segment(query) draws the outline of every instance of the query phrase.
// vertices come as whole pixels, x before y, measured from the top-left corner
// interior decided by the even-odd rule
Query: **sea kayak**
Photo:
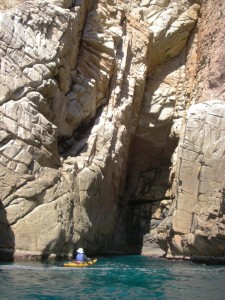
[[[62,266],[67,267],[87,267],[97,262],[97,259],[94,259],[87,262],[84,262],[72,261],[64,263],[64,265]]]

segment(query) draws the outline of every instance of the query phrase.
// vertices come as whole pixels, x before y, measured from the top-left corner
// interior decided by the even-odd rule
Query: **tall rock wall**
[[[61,1],[0,1],[1,60],[0,127],[0,229],[1,259],[10,257],[71,255],[76,247],[85,247],[88,252],[139,251],[143,253],[163,255],[222,255],[220,241],[223,237],[223,216],[220,196],[223,190],[223,180],[218,181],[213,178],[218,162],[222,156],[222,134],[223,67],[218,72],[215,64],[219,61],[223,63],[221,33],[211,26],[210,4],[198,1],[159,1],[142,0],[130,1],[109,0]],[[222,6],[217,0],[213,16],[222,23]],[[201,190],[206,183],[212,185],[203,198]],[[196,171],[193,165],[198,169],[202,162],[207,160],[207,165]],[[200,156],[192,156],[191,147],[196,149]],[[220,100],[202,104],[194,104],[214,99]],[[216,150],[217,156],[209,159],[210,154]],[[212,43],[208,43],[208,35],[213,36]],[[205,252],[201,250],[205,243],[208,247]],[[213,55],[213,48],[217,49],[217,57]],[[216,147],[207,149],[213,143]],[[196,135],[200,138],[196,145]],[[210,138],[217,132],[216,137]]]
[[[176,199],[172,216],[172,222],[170,246],[170,250],[171,254],[197,255],[212,256],[224,256],[225,247],[224,244],[225,222],[224,183],[224,119],[225,107],[224,102],[212,100],[191,106],[187,114],[187,121],[184,133],[178,147],[178,164],[176,172],[177,179],[176,188]]]
[[[223,44],[224,30],[223,26],[225,5],[223,1],[203,1],[201,9],[201,16],[198,23],[197,30],[190,41],[189,50],[186,67],[187,83],[187,89],[191,106],[187,113],[185,120],[185,124],[175,157],[176,162],[175,173],[174,190],[175,198],[174,207],[171,212],[172,216],[170,247],[168,253],[173,254],[205,256],[224,256],[225,252],[224,239],[224,189],[225,181],[223,168],[224,152],[223,140],[224,99],[224,57]]]
[[[90,3],[86,1],[82,1],[81,5],[66,9],[48,2],[38,1],[40,2],[26,2],[7,10],[1,12],[0,20],[1,38],[1,116],[0,120],[1,126],[0,136],[1,142],[1,156],[0,160],[1,176],[1,236],[1,250],[16,251],[15,255],[41,255],[45,253],[54,253],[72,251],[70,239],[76,239],[73,228],[75,215],[83,216],[83,225],[81,231],[85,231],[89,221],[84,210],[79,204],[75,206],[75,192],[72,188],[72,183],[64,177],[60,169],[61,164],[58,148],[58,139],[64,135],[71,135],[81,119],[85,118],[83,110],[79,104],[81,118],[74,122],[70,115],[68,95],[73,84],[73,76],[72,72],[76,66],[81,37],[85,19]]]

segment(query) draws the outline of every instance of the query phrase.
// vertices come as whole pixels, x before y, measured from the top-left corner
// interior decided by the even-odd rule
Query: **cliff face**
[[[186,255],[224,255],[224,215],[223,132],[224,90],[223,16],[224,4],[220,1],[156,1],[145,0],[127,1],[109,0],[54,1],[0,1],[1,64],[0,123],[0,200],[0,250],[3,259],[7,253],[12,257],[72,254],[76,247],[83,246],[89,252],[138,251],[149,254]]]
[[[224,31],[222,24],[224,21],[223,11],[225,7],[224,1],[215,1],[212,6],[211,1],[203,1],[201,12],[196,32],[190,42],[186,65],[187,83],[187,90],[191,106],[188,111],[176,154],[176,161],[174,187],[175,202],[172,212],[172,225],[170,245],[171,254],[178,253],[189,255],[224,256],[225,251],[224,242],[224,211],[225,207],[224,198],[224,173],[223,169],[224,151],[223,121],[224,117],[224,53],[222,50]]]

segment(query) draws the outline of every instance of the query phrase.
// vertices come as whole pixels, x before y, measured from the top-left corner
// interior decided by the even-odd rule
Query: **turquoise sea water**
[[[163,300],[167,299],[174,300],[178,299],[187,300],[203,300],[220,300],[225,299],[225,266],[209,266],[187,262],[169,261],[161,259],[133,255],[129,256],[123,256],[98,258],[97,263],[87,268],[66,268],[62,267],[62,262],[32,263],[34,262],[18,263],[0,263],[0,300],[34,299],[57,300],[61,299],[65,300],[74,299],[127,299],[131,300],[136,299],[152,299]]]

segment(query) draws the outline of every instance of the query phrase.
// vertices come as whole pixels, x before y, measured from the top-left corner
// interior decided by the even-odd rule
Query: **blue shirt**
[[[81,261],[83,262],[88,260],[87,256],[86,255],[81,253],[77,253],[76,258],[76,260]]]

